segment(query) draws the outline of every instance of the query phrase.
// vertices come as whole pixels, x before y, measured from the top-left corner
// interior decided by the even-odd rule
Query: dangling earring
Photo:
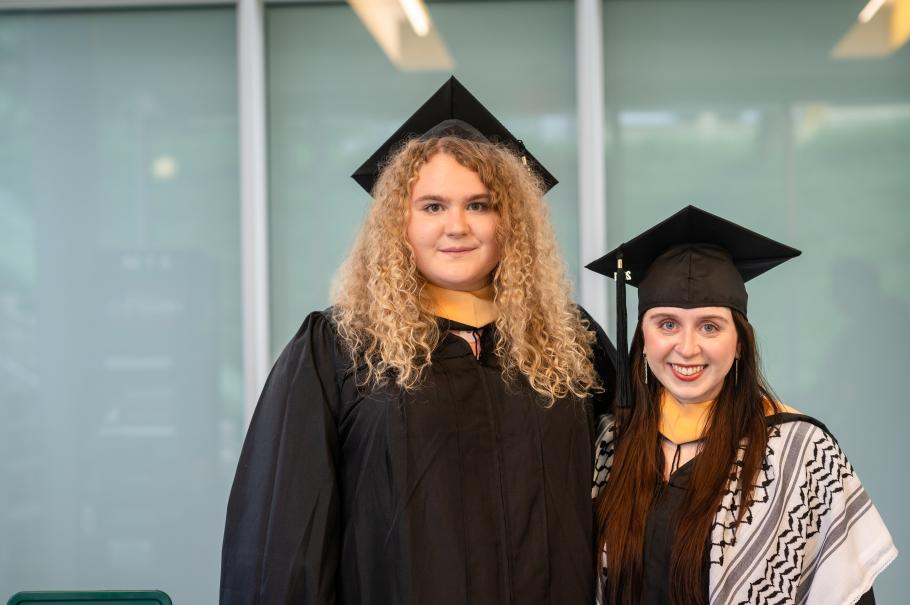
[[[646,354],[643,350],[642,357],[643,355],[643,374],[644,382],[647,386],[648,382],[648,366],[647,361]]]
[[[736,358],[734,364],[734,385],[735,387],[738,383],[738,358]]]

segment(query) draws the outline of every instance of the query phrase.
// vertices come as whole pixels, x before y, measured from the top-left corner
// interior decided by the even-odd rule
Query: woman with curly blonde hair
[[[405,235],[411,214],[428,212],[426,208],[409,209],[409,197],[421,172],[444,162],[467,174],[472,172],[486,199],[471,203],[484,206],[467,211],[496,218],[495,242],[501,251],[493,270],[481,270],[478,285],[487,290],[496,307],[494,350],[507,380],[521,374],[548,405],[570,396],[583,398],[598,384],[589,354],[594,335],[567,294],[569,290],[538,182],[511,151],[502,146],[450,136],[409,141],[387,166],[374,189],[376,201],[335,286],[335,316],[339,333],[349,351],[355,351],[365,364],[364,382],[381,383],[393,376],[397,385],[408,390],[417,386],[443,333],[436,319],[439,288],[418,268],[420,253]],[[430,198],[432,213],[440,202]],[[465,266],[466,261],[457,257],[454,262]]]
[[[261,397],[243,449],[229,504],[222,563],[221,603],[449,603],[590,604],[594,591],[590,478],[593,471],[593,406],[602,407],[612,377],[601,376],[611,346],[602,331],[572,301],[542,196],[550,176],[466,90],[453,78],[370,160],[382,167],[362,182],[374,195],[372,208],[335,285],[333,308],[310,315],[278,360]],[[453,105],[463,110],[451,121]]]

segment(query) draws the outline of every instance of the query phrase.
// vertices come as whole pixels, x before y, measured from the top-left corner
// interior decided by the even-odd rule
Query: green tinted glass
[[[905,347],[910,337],[910,271],[908,267],[910,166],[910,47],[881,57],[835,58],[831,51],[856,23],[863,1],[733,2],[652,1],[648,2],[605,2],[603,19],[607,132],[608,233],[614,244],[691,203],[802,250],[804,255],[748,283],[749,315],[759,337],[767,377],[784,402],[825,422],[842,444],[899,545],[910,540],[904,507],[910,493],[900,458],[905,426],[909,423],[902,378],[909,360]],[[901,558],[875,584],[880,602],[900,602],[904,591],[898,580],[910,570]],[[630,293],[629,309],[636,308],[635,292]]]
[[[574,6],[564,1],[429,3],[430,17],[455,66],[433,71],[403,71],[392,63],[348,5],[272,6],[267,11],[267,39],[269,126],[270,264],[273,350],[277,354],[309,311],[328,306],[330,280],[347,253],[371,199],[349,176],[453,73],[561,181],[548,195],[553,221],[572,275],[578,275],[574,43]]]
[[[1,417],[0,595],[31,588],[105,588],[159,585],[185,604],[216,601],[224,504],[240,441],[242,400],[235,19],[233,10],[4,13],[0,16],[0,411]]]

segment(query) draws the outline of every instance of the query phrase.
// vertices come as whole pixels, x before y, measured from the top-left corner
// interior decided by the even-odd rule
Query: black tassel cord
[[[616,303],[617,325],[616,343],[617,353],[617,407],[628,409],[632,407],[632,398],[630,378],[630,368],[627,329],[626,294],[625,290],[626,280],[626,273],[623,267],[623,256],[621,248],[617,256],[617,271],[615,276],[616,284]]]

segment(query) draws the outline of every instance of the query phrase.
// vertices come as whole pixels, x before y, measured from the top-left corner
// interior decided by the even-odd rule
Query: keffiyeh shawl
[[[851,465],[835,440],[820,423],[805,415],[782,414],[769,418],[769,439],[765,458],[753,491],[753,501],[738,528],[735,522],[742,495],[737,472],[733,472],[712,526],[710,541],[709,602],[713,605],[799,604],[808,605],[853,604],[870,589],[876,576],[897,556],[897,550],[888,531]],[[600,422],[592,496],[596,496],[608,479],[614,452],[614,421],[608,414]],[[741,468],[742,447],[734,471]]]

